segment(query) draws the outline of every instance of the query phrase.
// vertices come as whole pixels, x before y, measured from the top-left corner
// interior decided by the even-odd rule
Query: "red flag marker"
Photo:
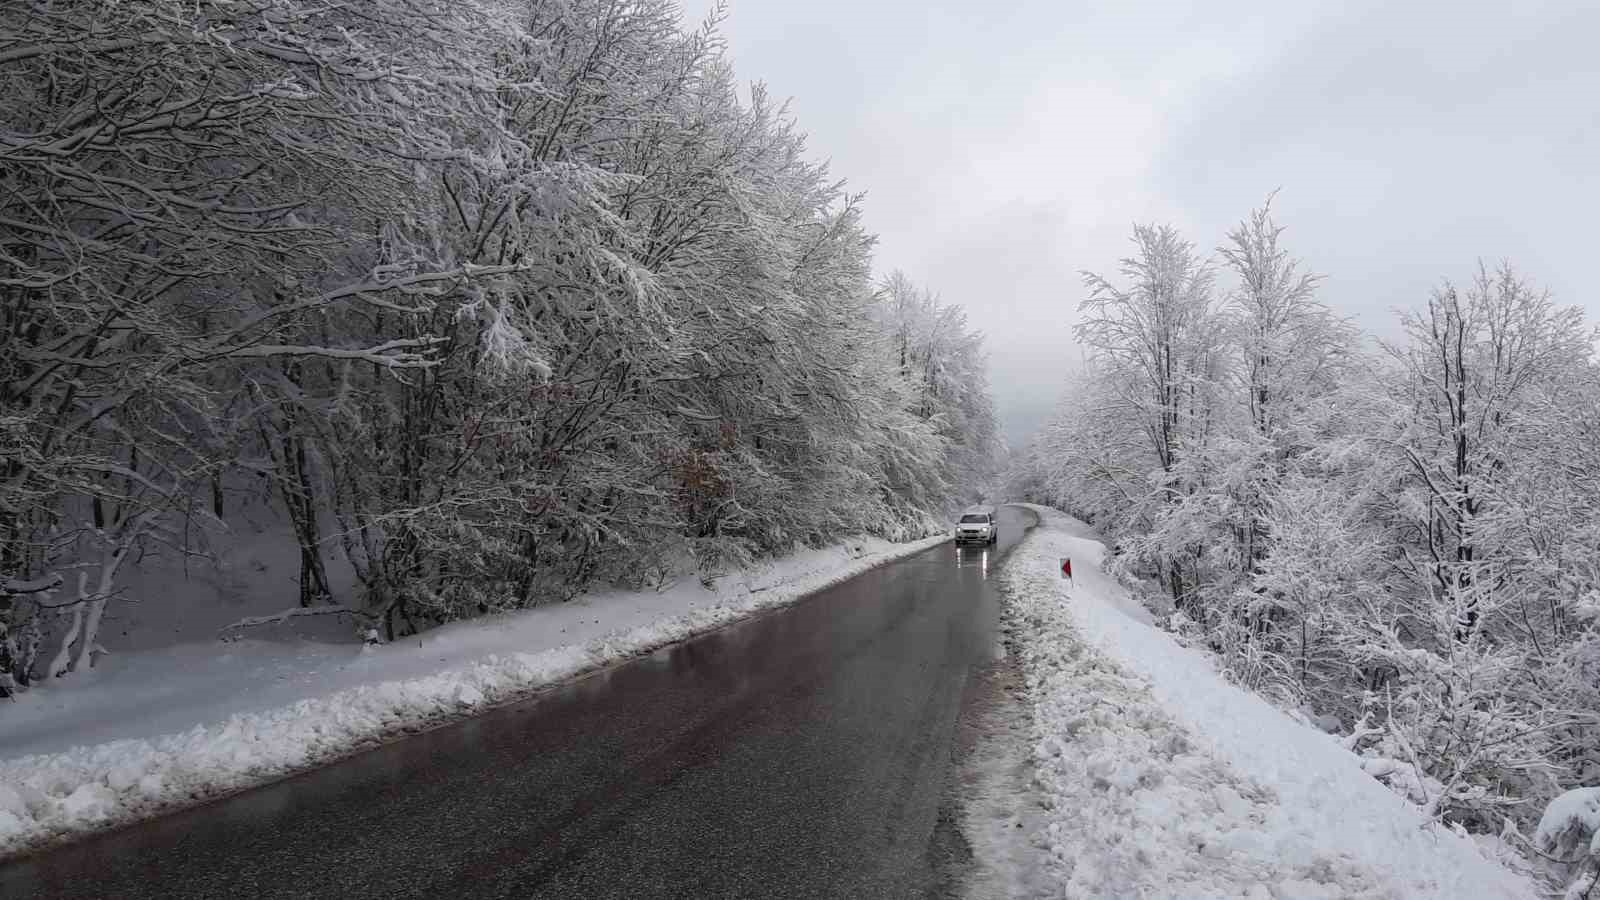
[[[1070,558],[1061,558],[1061,568],[1062,576],[1070,580],[1073,576],[1071,562]]]

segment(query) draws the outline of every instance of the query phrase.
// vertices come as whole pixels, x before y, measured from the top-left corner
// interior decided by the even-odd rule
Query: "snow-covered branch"
[[[362,610],[340,605],[329,605],[312,607],[292,607],[271,615],[244,618],[220,628],[218,633],[224,635],[234,631],[261,626],[282,624],[294,618],[331,615],[349,615],[356,618],[362,614]]]
[[[42,593],[47,593],[59,587],[63,582],[62,576],[56,572],[30,580],[8,579],[0,582],[0,593],[16,595]]]

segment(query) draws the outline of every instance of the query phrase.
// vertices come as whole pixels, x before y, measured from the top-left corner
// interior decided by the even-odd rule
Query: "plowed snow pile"
[[[1469,839],[1428,823],[1419,811],[1360,770],[1357,759],[1329,736],[1296,722],[1264,700],[1228,684],[1203,654],[1181,647],[1151,624],[1126,591],[1099,569],[1104,548],[1080,521],[1037,506],[1042,521],[1003,569],[1001,581],[1020,642],[1035,714],[1037,765],[1048,811],[1046,836],[1067,897],[1436,898],[1520,898],[1536,896],[1534,885],[1485,857]],[[1076,582],[1070,583],[1058,573],[1061,557],[1071,558]]]

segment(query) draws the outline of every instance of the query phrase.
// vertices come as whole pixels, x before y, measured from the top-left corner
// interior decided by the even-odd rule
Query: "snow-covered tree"
[[[1095,522],[1114,546],[1114,568],[1182,602],[1172,624],[1219,654],[1225,670],[1240,683],[1345,723],[1353,749],[1386,758],[1373,769],[1436,817],[1498,831],[1504,816],[1530,826],[1541,802],[1600,776],[1600,598],[1593,561],[1600,497],[1595,432],[1600,422],[1600,370],[1591,357],[1595,334],[1576,308],[1562,307],[1507,267],[1479,270],[1466,288],[1443,285],[1421,310],[1402,315],[1403,338],[1375,356],[1360,349],[1358,334],[1316,300],[1319,281],[1286,251],[1268,203],[1230,232],[1218,253],[1230,286],[1219,309],[1209,303],[1210,270],[1171,229],[1140,228],[1123,287],[1093,276],[1079,337],[1092,353],[1089,365],[1069,380],[1058,414],[1015,459],[1009,477],[1012,494],[1051,503]]]
[[[269,493],[300,550],[295,614],[340,613],[395,636],[453,618],[565,598],[596,579],[637,582],[670,572],[685,557],[705,569],[846,533],[918,534],[981,475],[995,435],[979,341],[952,306],[939,309],[918,380],[895,368],[858,200],[808,154],[794,119],[758,85],[742,98],[717,30],[723,9],[687,32],[667,0],[557,0],[539,3],[380,1],[355,7],[255,2],[132,0],[123,3],[27,4],[0,26],[0,508],[0,691],[93,662],[99,622],[133,556],[194,554],[227,537],[239,498]],[[337,596],[331,562],[354,571],[356,593]]]
[[[220,470],[234,465],[237,421],[224,411],[244,381],[297,359],[366,366],[387,374],[433,366],[431,335],[330,330],[333,317],[402,317],[485,274],[421,253],[398,229],[418,208],[417,168],[456,152],[446,123],[497,98],[471,68],[478,58],[457,51],[506,24],[486,8],[466,4],[447,11],[399,0],[360,10],[267,3],[150,3],[32,4],[17,8],[0,29],[0,183],[0,291],[4,291],[0,407],[12,444],[0,493],[0,572],[26,581],[71,567],[96,566],[99,589],[63,600],[13,593],[4,616],[27,633],[4,636],[13,681],[27,681],[46,611],[86,623],[75,641],[92,648],[94,624],[129,542],[169,541],[178,523],[216,510]]]
[[[904,273],[894,272],[884,282],[879,320],[890,336],[892,360],[899,379],[913,394],[908,410],[919,419],[931,423],[946,445],[947,480],[970,491],[964,500],[980,500],[981,488],[995,470],[995,457],[998,450],[998,428],[988,386],[981,334],[969,330],[963,309],[942,303],[934,293],[913,283]]]
[[[1224,356],[1224,320],[1218,313],[1213,293],[1214,272],[1210,264],[1198,256],[1193,245],[1168,226],[1136,226],[1132,239],[1137,253],[1122,260],[1121,271],[1127,285],[1119,286],[1102,276],[1087,272],[1083,276],[1090,295],[1082,304],[1083,317],[1075,330],[1078,340],[1094,354],[1096,365],[1106,373],[1103,382],[1131,426],[1143,434],[1156,466],[1134,499],[1139,517],[1151,526],[1130,533],[1130,552],[1156,565],[1175,602],[1182,603],[1196,583],[1194,568],[1203,549],[1182,515],[1175,515],[1194,490],[1199,472],[1193,465],[1213,438],[1218,416],[1218,388]]]

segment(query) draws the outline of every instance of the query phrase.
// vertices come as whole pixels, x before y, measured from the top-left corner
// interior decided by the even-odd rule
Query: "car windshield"
[[[963,524],[973,523],[982,524],[987,523],[987,516],[982,514],[969,514],[962,517],[961,522]]]

